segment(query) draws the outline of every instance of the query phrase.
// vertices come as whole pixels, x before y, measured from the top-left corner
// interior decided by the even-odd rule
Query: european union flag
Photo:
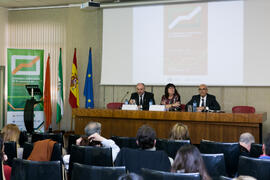
[[[85,80],[84,95],[86,98],[85,104],[85,108],[94,108],[94,104],[93,89],[93,85],[92,68],[92,54],[91,49],[90,47],[89,54],[89,59],[87,71]]]

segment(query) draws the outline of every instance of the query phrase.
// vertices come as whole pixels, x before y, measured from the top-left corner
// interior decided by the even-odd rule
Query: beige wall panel
[[[8,25],[8,10],[5,8],[1,8],[0,6],[0,24],[1,22],[0,29],[0,66],[6,64],[6,51],[7,43],[8,27],[7,29]]]
[[[114,102],[121,102],[121,99],[123,103],[125,99],[128,99],[128,101],[131,95],[132,92],[133,94],[134,90],[134,86],[114,86],[114,99],[113,97]],[[127,93],[128,91],[128,95]]]
[[[148,86],[150,85],[145,84],[145,91],[150,92],[152,92],[153,86]],[[135,90],[133,92],[137,91],[136,90],[136,85],[135,85],[131,87]]]
[[[65,69],[66,65],[66,57],[65,53],[66,49],[66,42],[65,13],[65,9],[49,9],[45,10],[40,10],[18,11],[9,11],[8,14],[9,19],[8,24],[8,48],[31,49],[44,49],[44,69],[46,68],[46,64],[48,53],[50,53],[51,59],[50,58],[51,79],[51,86],[52,108],[52,125],[55,130],[56,128],[55,120],[56,118],[56,113],[57,91],[57,83],[59,51],[60,46],[63,50],[62,60],[63,62],[63,73],[64,87],[65,87],[66,73]],[[65,88],[64,95],[66,94]],[[45,75],[45,69],[43,74]],[[66,99],[63,100],[66,101]]]
[[[63,119],[61,122],[61,129],[69,130],[71,125],[71,109],[68,102],[71,70],[73,58],[74,48],[77,47],[77,56],[78,72],[80,96],[80,104],[83,108],[85,104],[85,98],[83,95],[85,76],[88,60],[89,47],[92,47],[93,68],[94,92],[95,106],[99,107],[104,105],[104,102],[98,97],[103,97],[104,92],[99,88],[101,64],[100,58],[101,52],[101,40],[100,42],[101,33],[99,32],[101,24],[99,18],[101,18],[99,11],[82,11],[77,8],[66,8],[62,9],[31,10],[27,11],[9,11],[9,47],[15,48],[45,49],[45,60],[49,51],[51,54],[51,77],[52,97],[53,119],[53,128],[56,130],[57,126],[55,123],[57,75],[58,69],[59,48],[63,47],[63,56],[62,60],[63,66],[64,93],[65,111]]]
[[[106,105],[111,102],[116,102],[114,99],[114,86],[103,86],[104,88],[104,96],[105,94],[104,103],[104,108],[106,108]]]
[[[162,86],[157,86],[153,88],[153,91],[156,104],[160,104],[162,95],[164,95],[164,93],[165,85],[164,87]]]
[[[185,104],[186,104],[191,100],[192,96],[198,94],[198,87],[196,86],[190,87],[186,87],[180,86],[182,87],[177,87],[177,89],[181,96],[181,100],[182,102],[180,103]]]
[[[104,105],[103,91],[99,84],[100,80],[101,63],[100,50],[100,33],[98,29],[101,29],[100,24],[100,13],[98,10],[90,11],[82,11],[78,8],[69,8],[66,15],[67,17],[67,22],[66,26],[67,32],[67,39],[66,37],[67,44],[67,72],[68,76],[66,81],[67,83],[66,89],[69,91],[70,79],[71,70],[74,52],[74,48],[77,48],[77,61],[78,71],[79,87],[79,91],[80,107],[85,107],[85,97],[83,94],[85,81],[85,77],[88,63],[89,49],[91,46],[92,50],[93,78],[94,90],[94,99],[95,107],[103,107]],[[69,114],[66,114],[67,118],[64,129],[68,130],[71,128],[69,123],[71,119],[71,107],[66,103],[66,108]],[[67,93],[66,98],[68,99],[69,95]]]
[[[266,87],[251,87],[247,89],[247,95],[248,99],[247,101],[247,105],[256,107],[256,111],[265,112],[267,112],[268,116],[267,121],[266,120],[263,124],[263,135],[266,135],[269,131],[270,133],[270,116],[269,118],[270,112],[270,103],[266,103],[266,102],[270,102],[270,89]]]
[[[224,95],[223,99],[224,99],[223,105],[224,103],[223,109],[226,111],[231,111],[232,107],[235,106],[242,105],[246,105],[247,101],[247,91],[245,87],[224,87]]]

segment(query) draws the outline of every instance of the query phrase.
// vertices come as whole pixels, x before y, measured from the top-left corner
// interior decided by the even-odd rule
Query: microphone
[[[129,91],[127,91],[121,99],[120,103],[121,101],[122,103],[124,99],[129,93]]]

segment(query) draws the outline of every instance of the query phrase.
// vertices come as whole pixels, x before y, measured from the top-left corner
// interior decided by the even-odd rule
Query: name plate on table
[[[150,111],[166,111],[165,105],[150,105],[149,110]]]
[[[138,106],[137,105],[123,104],[122,106],[122,110],[138,110]]]

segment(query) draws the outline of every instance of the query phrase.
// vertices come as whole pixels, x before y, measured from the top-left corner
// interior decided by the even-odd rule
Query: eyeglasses
[[[198,90],[200,91],[203,90],[207,90],[207,88],[201,88],[203,89],[199,88]]]

